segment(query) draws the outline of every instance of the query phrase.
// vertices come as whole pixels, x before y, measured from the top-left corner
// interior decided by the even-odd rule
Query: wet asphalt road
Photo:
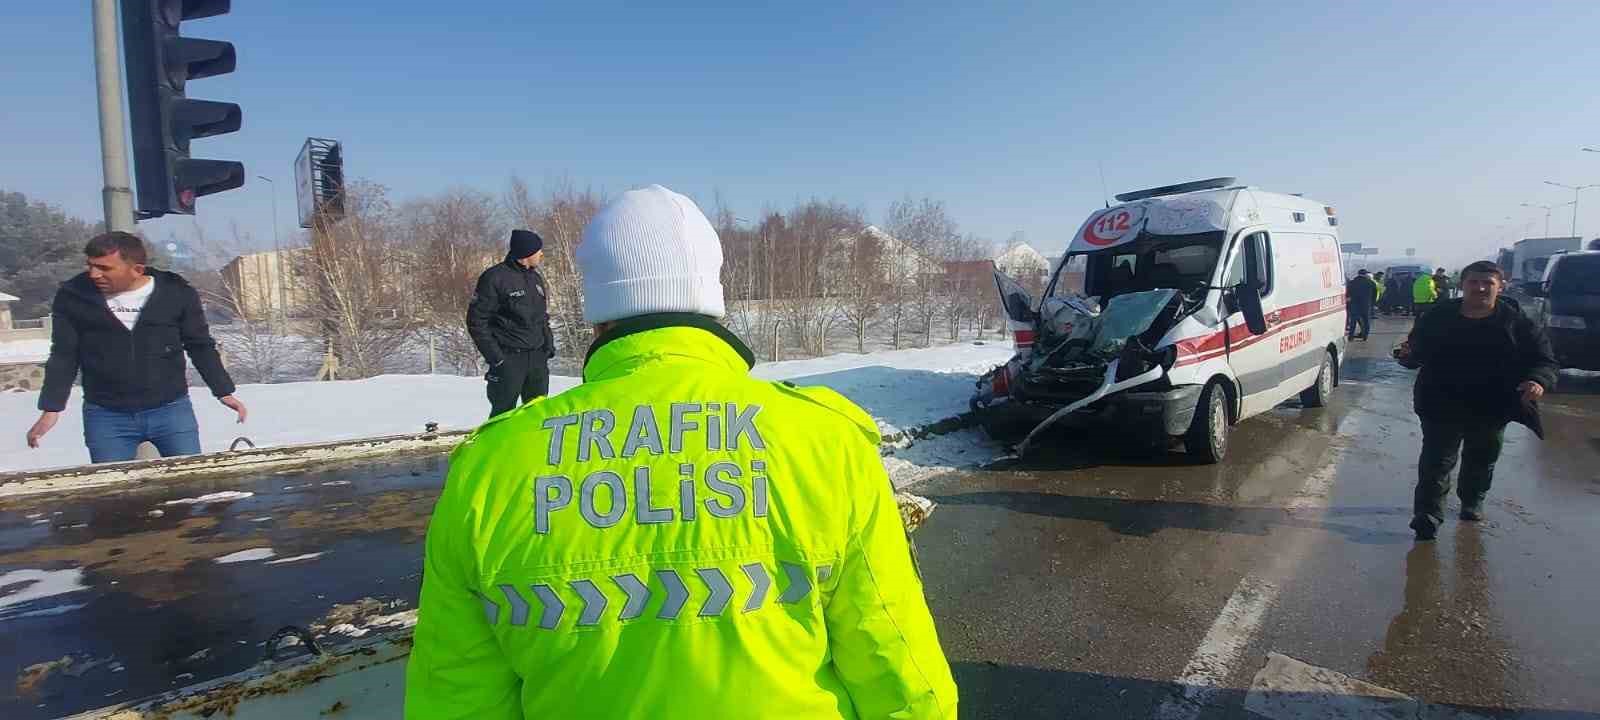
[[[1422,699],[1436,712],[1503,717],[1600,718],[1600,625],[1596,610],[1600,512],[1600,380],[1572,377],[1542,404],[1548,436],[1543,443],[1519,426],[1510,427],[1484,524],[1448,522],[1435,543],[1415,543],[1407,526],[1420,432],[1410,408],[1411,374],[1386,359],[1404,324],[1384,321],[1369,343],[1355,345],[1331,407],[1312,410],[1286,406],[1236,426],[1230,458],[1220,466],[1181,466],[1082,446],[1010,467],[946,475],[919,488],[942,505],[917,537],[931,602],[963,694],[963,717],[1254,717],[1240,708],[1267,652],[1277,652]],[[1221,687],[1197,707],[1173,702],[1198,675]],[[1198,649],[1237,647],[1235,662],[1195,662]],[[1231,622],[1222,610],[1241,599],[1261,612],[1251,621]]]
[[[1410,375],[1384,358],[1401,325],[1382,322],[1371,344],[1357,345],[1331,407],[1312,411],[1286,406],[1237,426],[1228,462],[1206,467],[1066,438],[1040,457],[935,478],[914,489],[941,504],[916,537],[928,595],[962,691],[963,717],[1243,717],[1244,692],[1267,652],[1278,652],[1433,702],[1492,716],[1600,718],[1600,623],[1593,619],[1600,523],[1600,380],[1571,379],[1545,403],[1547,441],[1512,427],[1483,525],[1447,524],[1436,543],[1415,544],[1406,525],[1419,436],[1409,399]],[[367,598],[412,607],[420,573],[420,544],[445,461],[438,457],[238,481],[207,481],[105,497],[83,496],[10,501],[0,511],[0,672],[72,655],[75,663],[34,684],[0,684],[0,718],[55,717],[238,671],[262,658],[261,643],[282,625],[311,625],[336,605]],[[77,589],[27,603],[6,603],[6,597],[50,583]],[[1173,704],[1198,678],[1220,686],[1196,706]],[[221,491],[251,492],[251,497],[200,504],[165,504]],[[1196,662],[1197,650],[1220,641],[1232,660]],[[1242,622],[1227,622],[1241,597],[1258,610]]]

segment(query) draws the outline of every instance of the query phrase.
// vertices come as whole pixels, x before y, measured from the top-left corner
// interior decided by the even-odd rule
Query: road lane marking
[[[1252,574],[1242,580],[1213,623],[1192,657],[1176,680],[1182,685],[1181,693],[1163,702],[1153,715],[1159,720],[1181,720],[1198,717],[1202,709],[1211,704],[1217,694],[1225,690],[1224,686],[1234,666],[1241,658],[1264,618],[1266,609],[1277,597],[1279,587]]]
[[[1310,547],[1310,533],[1294,533],[1269,560],[1263,572],[1246,574],[1229,598],[1191,658],[1175,681],[1180,687],[1156,708],[1153,717],[1162,720],[1192,720],[1199,717],[1206,707],[1216,704],[1227,690],[1226,683],[1258,632],[1268,609],[1277,599],[1283,579],[1289,578]],[[1307,475],[1301,487],[1284,508],[1287,513],[1326,508],[1340,467],[1347,455],[1347,445],[1335,444],[1329,448],[1327,460],[1315,471]],[[1336,431],[1346,438],[1355,434],[1366,409],[1358,407],[1344,417]]]

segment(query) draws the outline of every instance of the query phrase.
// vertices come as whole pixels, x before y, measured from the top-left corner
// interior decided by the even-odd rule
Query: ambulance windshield
[[[1180,235],[1157,235],[1142,233],[1134,241],[1098,251],[1069,255],[1057,270],[1049,295],[1055,297],[1077,294],[1099,298],[1103,304],[1116,295],[1160,289],[1176,289],[1187,294],[1204,290],[1210,284],[1223,249],[1224,235],[1221,231]]]

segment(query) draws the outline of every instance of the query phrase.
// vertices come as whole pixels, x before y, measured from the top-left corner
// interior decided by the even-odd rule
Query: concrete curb
[[[277,472],[321,464],[443,453],[452,450],[470,431],[443,432],[385,436],[311,444],[288,445],[165,459],[144,460],[98,465],[84,465],[46,470],[0,473],[0,500],[92,489],[113,492],[136,490],[154,482],[170,482],[212,477],[227,477],[250,473]],[[898,448],[920,439],[947,433],[975,425],[973,413],[966,412],[929,423],[903,428],[882,437],[881,451]]]

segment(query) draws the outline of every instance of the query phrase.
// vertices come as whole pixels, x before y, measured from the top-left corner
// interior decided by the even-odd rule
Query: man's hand
[[[60,416],[60,412],[44,411],[27,433],[27,443],[30,448],[39,448],[41,439],[55,426]]]
[[[1409,339],[1404,341],[1399,345],[1393,349],[1393,355],[1396,359],[1401,360],[1409,359],[1411,352],[1411,348]]]
[[[246,422],[247,416],[247,408],[242,402],[232,395],[219,397],[219,402],[237,413],[237,423],[242,424]]]
[[[1521,400],[1526,405],[1531,405],[1541,399],[1545,392],[1544,387],[1537,382],[1528,380],[1521,383],[1517,389],[1521,394]]]

